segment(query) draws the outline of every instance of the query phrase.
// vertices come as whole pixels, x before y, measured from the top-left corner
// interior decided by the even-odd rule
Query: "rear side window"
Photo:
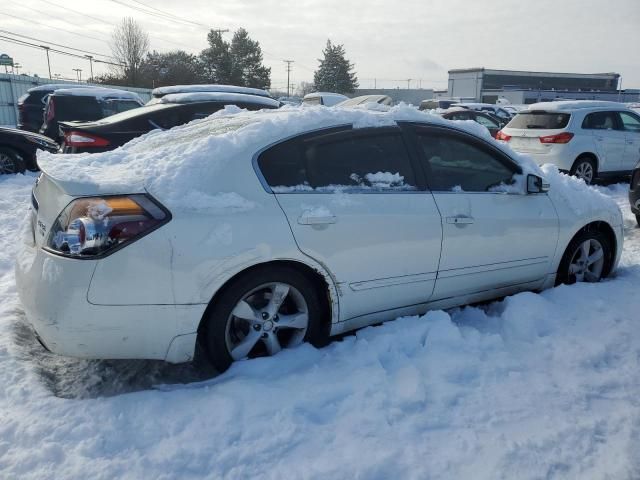
[[[599,130],[612,130],[617,128],[617,120],[615,112],[594,112],[586,115],[584,120],[582,124],[582,129]]]
[[[389,133],[363,136],[350,133],[338,135],[335,139],[286,142],[263,153],[258,160],[258,164],[267,182],[276,193],[283,193],[311,191],[321,192],[350,191],[367,191],[414,190],[416,186],[415,178],[405,146],[400,134]]]
[[[134,101],[115,99],[106,99],[108,100],[101,101],[100,104],[102,108],[102,113],[103,117],[107,117],[115,114],[125,112],[140,107],[139,103]]]
[[[622,124],[623,124],[624,130],[636,132],[640,132],[640,118],[636,115],[625,112],[619,112]]]
[[[77,96],[54,96],[55,116],[57,121],[70,121],[74,120],[83,121],[88,121],[100,119],[104,116],[101,108],[95,98],[91,97]]]
[[[562,129],[567,126],[570,118],[570,114],[564,113],[542,112],[537,112],[533,112],[519,113],[507,124],[507,128],[526,129]]]
[[[471,142],[454,135],[426,132],[418,132],[419,142],[424,154],[423,160],[428,183],[432,191],[475,192],[486,192],[502,185],[509,185],[513,182],[512,177],[516,171],[495,155]]]

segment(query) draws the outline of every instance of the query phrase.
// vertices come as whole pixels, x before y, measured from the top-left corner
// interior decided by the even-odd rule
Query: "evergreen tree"
[[[327,91],[344,94],[349,93],[353,93],[359,85],[357,80],[356,73],[352,71],[354,66],[345,57],[345,51],[343,45],[333,45],[329,39],[323,52],[324,58],[318,60],[320,63],[318,70],[314,72],[314,83],[316,91]]]
[[[270,75],[271,69],[263,65],[263,56],[259,42],[252,40],[245,29],[241,28],[234,35],[230,44],[222,39],[221,33],[213,30],[209,32],[208,37],[209,47],[201,52],[199,60],[204,73],[204,80],[211,83],[230,84],[258,88],[270,88]]]
[[[245,29],[241,28],[235,32],[231,43],[230,52],[233,64],[231,78],[233,84],[242,86],[267,89],[270,85],[270,76],[271,68],[263,66],[263,56],[259,42],[252,40]]]
[[[182,50],[177,50],[165,53],[160,53],[156,51],[148,53],[140,68],[141,84],[147,87],[156,87],[168,85],[194,84],[204,81],[199,66],[197,57]]]
[[[207,35],[209,47],[201,52],[199,59],[200,64],[203,70],[204,80],[209,83],[226,84],[231,82],[232,61],[229,43],[223,40],[221,32],[212,30]]]

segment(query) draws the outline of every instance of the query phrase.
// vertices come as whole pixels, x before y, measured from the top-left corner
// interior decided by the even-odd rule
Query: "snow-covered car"
[[[393,99],[386,95],[363,95],[361,96],[353,97],[336,104],[336,106],[343,107],[352,107],[364,105],[371,103],[380,105],[389,106],[393,103]]]
[[[640,115],[620,103],[614,102],[576,100],[572,101],[545,102],[530,105],[528,110],[519,112],[497,135],[497,139],[508,142],[514,150],[530,155],[539,164],[552,163],[562,170],[583,179],[586,183],[590,183],[597,177],[612,177],[628,175],[640,158]]]
[[[334,106],[341,102],[350,99],[346,96],[341,94],[329,92],[314,92],[308,94],[303,97],[302,104],[305,105],[313,105]]]
[[[261,89],[231,85],[209,84],[195,84],[191,85],[177,85],[158,87],[152,90],[152,97],[146,105],[153,105],[161,102],[166,95],[186,94],[205,93],[217,93],[236,94],[251,95],[268,98],[272,98],[268,91]]]
[[[513,115],[511,112],[504,108],[504,105],[491,104],[487,103],[459,102],[452,105],[452,107],[458,107],[465,108],[470,110],[483,111],[489,112],[506,123],[510,120]]]
[[[93,358],[142,358],[181,362],[193,359],[197,341],[216,368],[223,371],[235,360],[266,353],[273,354],[306,341],[323,346],[331,336],[400,316],[482,301],[527,290],[541,290],[562,282],[597,281],[614,271],[622,250],[622,215],[616,203],[599,192],[549,166],[542,169],[491,138],[485,128],[472,122],[455,123],[400,105],[385,112],[362,109],[326,109],[308,108],[247,112],[230,107],[202,121],[141,137],[114,151],[81,156],[38,154],[42,173],[33,190],[32,218],[25,224],[23,246],[16,263],[17,288],[28,319],[44,346],[57,354]]]
[[[629,193],[629,202],[631,209],[632,213],[635,215],[637,224],[640,228],[640,161],[636,165],[632,173],[631,177]]]

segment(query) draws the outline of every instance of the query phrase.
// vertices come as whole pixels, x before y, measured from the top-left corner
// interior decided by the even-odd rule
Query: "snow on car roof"
[[[514,185],[506,186],[511,193],[524,193],[527,173],[546,176],[554,190],[553,194],[576,212],[585,212],[602,200],[602,194],[585,186],[583,182],[550,169],[542,170],[528,157],[513,152],[509,146],[494,141],[485,127],[471,121],[461,122],[449,122],[441,117],[423,112],[412,106],[401,104],[381,111],[377,109],[326,107],[285,107],[274,110],[247,111],[234,106],[228,106],[208,117],[167,131],[156,130],[137,138],[115,150],[91,154],[58,154],[38,153],[38,163],[43,171],[71,195],[84,195],[150,192],[171,210],[215,209],[247,206],[243,196],[255,195],[255,184],[247,180],[254,155],[268,146],[296,135],[331,127],[348,126],[356,128],[394,126],[401,122],[420,122],[462,130],[484,139],[503,151],[520,164],[522,171]],[[610,215],[621,214],[614,202],[609,208]],[[243,158],[245,167],[236,167]]]
[[[255,95],[265,97],[270,97],[270,95],[267,91],[262,89],[229,85],[207,84],[198,84],[194,85],[179,85],[159,87],[152,90],[152,97],[161,97],[168,94],[198,92],[216,92],[239,93],[250,95]]]
[[[302,98],[305,99],[323,97],[325,97],[340,98],[345,100],[349,98],[348,97],[344,95],[336,93],[330,92],[314,92],[312,93],[307,94]]]
[[[236,103],[248,103],[262,105],[270,107],[279,107],[280,105],[278,101],[274,99],[260,96],[238,93],[214,92],[193,92],[189,93],[177,93],[167,94],[161,97],[158,101],[160,103],[175,103],[180,104],[212,101]]]
[[[607,108],[626,109],[625,105],[621,103],[609,101],[585,100],[567,100],[569,101],[546,102],[541,102],[528,105],[528,111],[536,110],[549,111],[571,111],[586,108]]]
[[[82,96],[88,96],[103,99],[114,99],[133,100],[143,103],[141,99],[137,93],[124,90],[99,87],[93,87],[89,88],[64,88],[55,90],[55,95]]]
[[[63,84],[46,84],[40,85],[33,87],[28,90],[29,93],[39,91],[52,91],[60,89],[71,88],[97,88],[93,85],[79,84],[68,83]]]

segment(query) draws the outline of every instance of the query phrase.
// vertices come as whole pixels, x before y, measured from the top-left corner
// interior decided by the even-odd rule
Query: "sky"
[[[47,62],[44,50],[15,44],[1,37],[20,38],[38,45],[58,44],[110,56],[109,38],[117,23],[125,16],[133,17],[149,34],[151,48],[160,51],[180,49],[196,54],[206,47],[206,35],[209,28],[230,30],[223,35],[230,41],[234,30],[243,26],[263,49],[265,64],[271,68],[272,88],[286,89],[286,65],[283,60],[294,60],[291,83],[311,82],[327,39],[344,46],[349,60],[354,64],[361,87],[446,88],[449,69],[479,67],[504,69],[587,73],[616,72],[622,74],[622,88],[640,88],[640,63],[635,50],[640,43],[640,0],[420,0],[351,2],[344,0],[230,0],[226,1],[194,0],[3,0],[0,12],[0,53],[7,53],[22,66],[20,72],[47,76]],[[89,60],[51,53],[51,71],[63,78],[88,78]],[[108,66],[94,63],[94,75],[104,72]]]

